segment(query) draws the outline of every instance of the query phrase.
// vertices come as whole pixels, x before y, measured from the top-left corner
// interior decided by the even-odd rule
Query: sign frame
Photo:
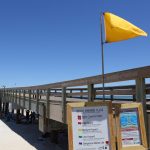
[[[73,147],[73,131],[72,116],[72,112],[73,108],[91,107],[102,106],[108,106],[108,126],[109,132],[108,130],[109,135],[110,147],[111,150],[116,150],[115,140],[114,131],[113,115],[112,110],[112,102],[110,101],[105,101],[100,102],[81,102],[73,103],[75,102],[69,103],[67,105],[67,116],[68,132],[68,138],[69,150],[74,150]]]
[[[117,140],[118,150],[144,150],[148,149],[147,139],[146,134],[145,124],[144,119],[143,108],[141,103],[127,103],[125,104],[117,104],[115,105],[115,109],[117,109],[116,112],[117,113],[116,116],[117,137]],[[141,144],[139,145],[131,146],[127,146],[123,147],[122,144],[121,131],[120,118],[121,110],[134,110],[132,109],[137,109],[138,119],[139,130],[140,134],[140,138]]]

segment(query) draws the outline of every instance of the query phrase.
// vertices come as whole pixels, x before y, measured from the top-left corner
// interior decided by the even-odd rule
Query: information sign
[[[120,104],[120,111],[116,111],[118,112],[116,120],[117,130],[117,136],[118,150],[132,150],[136,149],[145,150],[147,149],[147,142],[145,126],[144,119],[142,104],[140,103],[128,103],[124,104]],[[117,103],[117,107],[119,106]]]
[[[120,122],[121,130],[122,146],[125,147],[130,146],[141,145],[141,139],[140,134],[139,121],[138,112],[137,108],[132,108],[134,109],[122,109],[120,115]]]
[[[103,103],[97,102],[99,103],[95,102],[91,103],[87,102],[85,103],[72,103],[68,104],[68,113],[68,126],[72,129],[68,130],[69,132],[69,136],[70,134],[69,140],[69,150],[113,150],[114,145],[113,138],[112,122],[110,122],[112,119],[112,114],[110,110],[111,108],[110,102]],[[72,140],[70,140],[71,137]]]

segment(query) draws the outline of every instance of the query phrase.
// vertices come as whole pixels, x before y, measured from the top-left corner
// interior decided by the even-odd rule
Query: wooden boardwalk
[[[57,128],[56,123],[57,123],[59,129],[66,124],[66,105],[68,102],[81,101],[94,101],[103,94],[102,88],[100,88],[102,83],[102,75],[95,76],[68,81],[50,84],[34,86],[24,87],[10,88],[6,88],[0,89],[0,111],[5,111],[8,106],[8,103],[12,105],[12,113],[15,109],[20,111],[26,109],[34,111],[40,115],[39,120],[40,127],[38,128],[43,132],[48,132],[56,128]],[[137,68],[128,70],[111,73],[105,74],[105,83],[114,83],[119,86],[111,87],[105,87],[105,95],[109,96],[110,101],[116,100],[115,96],[124,95],[131,96],[130,101],[142,102],[145,116],[146,123],[146,127],[148,130],[147,109],[149,103],[145,96],[150,94],[150,84],[146,84],[146,79],[150,78],[150,65],[145,67]],[[121,85],[122,81],[132,81],[136,83],[133,85]],[[117,99],[120,100],[122,99]]]

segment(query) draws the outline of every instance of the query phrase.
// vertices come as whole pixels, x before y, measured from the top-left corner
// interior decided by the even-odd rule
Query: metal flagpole
[[[102,82],[103,96],[103,101],[105,101],[105,88],[104,75],[104,48],[103,35],[103,25],[102,27],[103,21],[103,13],[101,13],[100,16],[100,25],[101,39],[101,52],[102,66]]]

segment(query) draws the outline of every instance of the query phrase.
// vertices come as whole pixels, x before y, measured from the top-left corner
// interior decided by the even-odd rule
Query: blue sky
[[[139,1],[135,0],[118,1],[118,0],[71,0],[7,0],[3,1],[1,0],[0,3],[0,85],[6,85],[7,87],[35,85],[44,84],[73,79],[96,75],[101,74],[100,28],[100,12],[109,11],[131,22],[144,30],[148,33],[150,33],[150,20],[149,13],[150,1],[146,0]],[[137,67],[148,66],[150,63],[150,36],[146,37],[140,37],[126,41],[125,41],[104,45],[105,52],[105,71],[106,73],[128,69]]]

